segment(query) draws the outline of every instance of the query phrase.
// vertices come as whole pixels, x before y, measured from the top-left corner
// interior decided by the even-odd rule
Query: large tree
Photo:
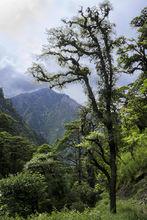
[[[132,157],[134,160],[136,152],[140,152],[143,147],[145,152],[146,146],[145,141],[147,136],[146,135],[147,129],[146,131],[147,125],[147,104],[146,100],[147,96],[147,52],[146,54],[147,46],[147,6],[141,12],[139,16],[135,17],[131,22],[131,26],[137,30],[137,37],[131,39],[123,38],[123,45],[120,46],[118,50],[119,58],[119,64],[122,69],[122,72],[126,72],[128,74],[136,74],[136,80],[126,86],[121,88],[123,92],[123,105],[121,109],[121,118],[122,144],[122,148],[123,152],[125,151],[130,152]],[[127,171],[127,166],[126,169]]]
[[[107,171],[104,166],[97,161],[95,164],[99,170],[105,174],[109,185],[110,203],[110,211],[114,213],[116,212],[116,181],[117,175],[116,158],[118,146],[116,138],[116,118],[117,118],[115,102],[115,87],[117,70],[115,66],[114,56],[116,45],[117,47],[118,42],[115,38],[113,29],[114,25],[109,22],[109,14],[111,10],[111,5],[108,3],[103,3],[98,7],[88,8],[85,10],[81,9],[76,17],[71,20],[63,20],[63,26],[59,28],[51,29],[47,31],[48,39],[48,44],[43,49],[41,59],[45,58],[45,65],[36,63],[35,62],[30,70],[33,75],[38,81],[47,82],[49,83],[50,88],[61,88],[71,83],[78,83],[82,84],[89,100],[90,106],[96,119],[98,124],[102,126],[101,130],[105,133],[108,144],[109,154],[109,159],[108,163],[110,167],[110,172]],[[56,58],[59,65],[64,70],[57,73],[48,73],[46,66],[47,62],[47,58],[51,59],[52,57]],[[89,153],[94,160],[92,149]],[[100,147],[98,142],[97,148]],[[103,148],[106,146],[100,146]]]
[[[131,22],[131,26],[137,30],[137,39],[131,38],[132,39],[123,38],[123,43],[121,47],[119,48],[118,53],[120,55],[119,62],[122,68],[122,71],[130,74],[134,73],[137,71],[145,76],[147,73],[147,58],[146,54],[147,46],[147,7],[145,7],[141,12],[139,16],[135,17]]]
[[[7,132],[0,132],[0,179],[4,177],[6,177],[10,174],[15,174],[18,172],[22,171],[23,168],[25,163],[30,160],[35,149],[25,138],[18,136],[13,136]]]

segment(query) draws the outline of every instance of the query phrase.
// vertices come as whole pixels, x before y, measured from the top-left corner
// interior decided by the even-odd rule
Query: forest
[[[135,32],[135,37],[130,39],[125,36],[118,36],[114,25],[109,18],[113,6],[108,2],[103,2],[97,7],[80,8],[76,17],[62,20],[62,26],[47,30],[47,43],[43,47],[39,57],[28,70],[37,82],[47,83],[50,89],[62,89],[69,84],[80,84],[87,98],[86,105],[78,105],[78,116],[72,121],[65,124],[65,131],[63,135],[52,143],[48,143],[45,139],[29,128],[28,124],[19,116],[10,100],[5,98],[1,88],[0,93],[0,219],[5,220],[91,220],[147,220],[147,76],[147,7],[143,8],[129,24]],[[48,61],[52,58],[56,60],[56,64],[60,67],[60,71],[56,73],[49,72]],[[118,81],[125,77],[132,77],[132,82],[126,85],[121,86]]]

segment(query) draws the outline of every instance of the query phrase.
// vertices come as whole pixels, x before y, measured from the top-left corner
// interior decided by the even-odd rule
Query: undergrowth
[[[46,213],[33,215],[27,218],[27,220],[147,220],[147,206],[144,204],[139,204],[137,201],[133,200],[127,200],[129,201],[123,200],[119,200],[117,206],[117,214],[110,214],[108,204],[108,199],[106,198],[101,201],[94,209],[87,209],[83,212],[81,213],[76,211],[72,211],[64,210],[61,212],[57,212],[55,211],[50,214]],[[24,219],[18,216],[14,218],[7,215],[0,217],[0,220],[24,220]]]

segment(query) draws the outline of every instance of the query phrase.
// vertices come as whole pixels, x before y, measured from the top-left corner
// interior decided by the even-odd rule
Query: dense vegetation
[[[0,87],[0,131],[6,131],[13,135],[19,135],[25,137],[31,141],[29,142],[32,142],[36,144],[40,144],[45,142],[45,139],[44,139],[40,136],[36,134],[20,116],[14,108],[10,99],[8,99],[4,98],[3,90]]]
[[[79,16],[69,21],[63,21],[65,26],[61,28],[53,29],[48,31],[48,45],[45,46],[41,59],[55,56],[59,64],[65,72],[56,74],[48,74],[43,66],[36,64],[30,70],[37,80],[48,82],[51,88],[56,87],[62,87],[69,83],[77,82],[81,83],[84,87],[89,100],[86,106],[82,106],[78,119],[65,125],[66,130],[62,138],[58,139],[53,145],[44,144],[36,147],[30,143],[20,135],[13,133],[15,123],[15,119],[5,111],[1,112],[0,119],[2,122],[0,125],[0,144],[1,148],[0,155],[1,162],[0,177],[0,218],[5,220],[22,219],[26,218],[29,220],[34,219],[38,220],[51,219],[74,219],[89,220],[98,219],[102,220],[113,219],[127,220],[147,219],[147,130],[147,106],[146,102],[147,90],[147,82],[146,78],[147,70],[147,60],[146,56],[147,42],[147,8],[143,9],[138,17],[134,18],[131,24],[137,30],[137,35],[136,39],[127,39],[124,37],[117,38],[114,36],[113,25],[109,22],[108,17],[112,6],[108,3],[102,3],[99,8],[88,8],[85,12],[82,8],[79,12]],[[137,74],[135,81],[128,85],[121,87],[117,87],[117,79],[120,73]],[[94,90],[91,85],[92,76],[96,82]],[[93,74],[91,68],[92,64],[95,69]]]

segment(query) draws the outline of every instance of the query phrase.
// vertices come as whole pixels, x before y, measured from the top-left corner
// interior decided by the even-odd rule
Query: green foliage
[[[146,147],[147,139],[147,130],[146,128],[144,132],[140,132],[139,129],[135,128],[130,129],[126,134],[125,132],[125,136],[123,138],[123,142],[126,147],[126,149],[130,150],[133,154],[133,148],[135,151],[135,149],[143,146]],[[132,147],[132,152],[131,150]]]
[[[32,154],[34,150],[32,146],[25,138],[18,136],[13,136],[10,134],[6,132],[0,132],[0,176],[3,177],[7,176],[9,174],[14,174],[21,171],[22,170],[25,163],[31,159],[32,155]]]
[[[147,49],[147,7],[146,7],[141,11],[140,16],[135,17],[132,21],[131,24],[133,27],[137,28],[138,31],[140,36],[139,37],[140,42],[139,40],[140,45],[141,45],[145,48]]]
[[[53,147],[55,147],[47,144],[43,144],[43,145],[37,147],[36,154],[47,154],[48,153],[53,152]]]
[[[0,131],[6,131],[13,135],[17,135],[22,136],[28,138],[31,142],[36,144],[40,144],[44,143],[44,139],[39,136],[37,136],[35,132],[31,130],[28,126],[22,119],[19,115],[14,108],[10,99],[8,99],[4,98],[3,90],[1,88],[0,95]]]
[[[0,131],[6,131],[10,133],[13,133],[17,131],[15,131],[16,127],[16,122],[17,124],[16,120],[15,120],[9,115],[4,113],[0,113]]]
[[[84,182],[83,181],[80,185],[76,182],[75,182],[71,190],[71,200],[70,202],[72,203],[70,207],[70,209],[81,211],[82,211],[87,207],[94,207],[96,203],[100,198],[99,191],[96,190],[88,185],[88,183]]]
[[[93,207],[98,199],[98,191],[96,191],[85,182],[86,183],[83,182],[80,184],[77,182],[74,183],[72,175],[72,172],[69,168],[67,171],[67,165],[65,166],[60,162],[54,159],[54,156],[49,153],[47,154],[37,154],[25,165],[25,169],[30,171],[33,172],[37,172],[41,173],[45,177],[48,187],[48,196],[50,199],[50,201],[48,205],[48,211],[53,209],[55,207],[58,211],[59,210],[65,206],[68,208],[72,209],[76,209],[80,211],[84,211],[85,207]],[[69,175],[68,171],[70,171]]]
[[[127,39],[123,38],[123,41],[120,47],[119,48],[118,53],[120,56],[118,60],[119,61],[119,65],[121,65],[123,69],[124,70],[128,73],[133,73],[137,70],[144,72],[146,72],[147,70],[147,62],[146,51],[145,51],[147,47],[147,18],[146,14],[147,10],[147,7],[145,7],[141,12],[139,16],[135,17],[131,22],[131,25],[138,30],[138,39]]]
[[[110,214],[108,210],[108,199],[104,200],[93,209],[87,209],[83,212],[82,213],[75,211],[66,211],[58,212],[54,211],[51,215],[46,213],[41,214],[37,215],[33,215],[27,218],[27,220],[125,220],[145,220],[147,219],[146,206],[139,204],[134,200],[127,200],[129,201],[123,200],[119,200],[118,203],[118,213],[116,214]],[[23,220],[21,217],[11,218],[7,216],[3,216],[3,220]]]
[[[80,201],[72,202],[72,203],[70,207],[70,210],[81,212],[83,212],[88,206],[81,201],[79,200]]]
[[[79,144],[82,137],[81,127],[81,123],[80,120],[75,120],[77,121],[74,121],[65,125],[66,129],[65,133],[62,139],[61,139],[56,143],[57,155],[60,161],[68,168],[72,178],[72,182],[74,182],[78,181],[79,185],[83,180],[84,172],[86,176],[86,166],[84,167],[84,157],[85,150],[80,147],[78,147],[78,143]]]
[[[36,154],[32,159],[32,160],[27,163],[25,167],[25,170],[28,170],[34,173],[37,172],[38,172],[43,175],[47,183],[48,188],[48,197],[50,200],[48,206],[48,211],[50,211],[54,208],[59,210],[59,209],[63,208],[66,203],[67,198],[66,196],[69,189],[70,180],[68,179],[69,184],[68,182],[67,184],[66,174],[63,165],[52,157],[50,154]]]
[[[100,214],[101,220],[136,220],[145,220],[147,218],[147,214],[145,210],[146,210],[146,206],[141,204],[138,204],[138,202],[134,200],[118,200],[117,204],[118,208],[117,214],[112,214],[108,212],[108,198],[102,200],[97,207],[100,211]]]
[[[7,213],[11,215],[11,216],[15,216],[15,214],[26,217],[27,216],[31,214],[37,212],[44,211],[44,207],[46,202],[46,195],[47,185],[43,176],[37,173],[34,173],[25,172],[18,174],[15,176],[11,176],[5,179],[0,180],[0,214]]]
[[[130,183],[136,179],[140,174],[140,176],[144,173],[146,172],[147,168],[147,159],[146,161],[147,155],[147,146],[143,146],[139,148],[137,148],[133,153],[133,157],[130,152],[126,152],[122,154],[119,166],[118,173],[118,185],[121,185],[125,183],[126,185],[129,183]]]
[[[121,120],[123,125],[123,129],[125,129],[131,132],[131,129],[136,129],[137,126],[141,132],[147,127],[147,113],[146,94],[146,82],[145,75],[142,75],[133,83],[129,86],[127,88],[125,97],[126,101],[124,106],[121,109]]]

